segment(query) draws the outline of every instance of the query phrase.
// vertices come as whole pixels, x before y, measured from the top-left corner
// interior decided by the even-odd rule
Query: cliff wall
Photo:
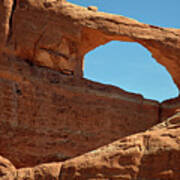
[[[157,102],[143,99],[142,96],[128,93],[118,88],[95,83],[84,79],[77,79],[46,68],[41,68],[37,66],[18,58],[2,55],[0,62],[0,86],[1,102],[0,106],[1,112],[0,116],[1,122],[1,134],[0,138],[1,154],[9,159],[18,167],[32,166],[43,162],[60,161],[76,156],[97,148],[125,136],[139,132],[144,131],[159,122],[159,105]],[[7,151],[7,147],[11,149],[11,151]]]

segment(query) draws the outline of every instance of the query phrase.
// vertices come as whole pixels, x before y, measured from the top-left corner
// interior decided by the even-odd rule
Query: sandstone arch
[[[68,3],[63,0],[2,0],[0,4],[0,99],[0,154],[9,159],[16,167],[23,169],[16,170],[12,164],[5,159],[0,158],[0,178],[22,179],[29,178],[33,180],[39,178],[68,179],[100,178],[107,179],[111,178],[116,179],[163,179],[180,180],[179,170],[180,150],[179,111],[175,111],[180,107],[179,98],[160,104],[156,102],[143,99],[141,96],[130,94],[119,89],[102,85],[82,79],[82,67],[84,55],[92,49],[113,40],[137,42],[145,46],[159,62],[165,66],[171,74],[176,84],[180,88],[179,68],[180,46],[180,30],[169,28],[162,28],[144,24],[127,18],[93,11]],[[37,164],[45,163],[54,161],[62,162],[48,165],[36,166]],[[121,139],[112,144],[99,148],[102,145],[110,143],[117,139]],[[161,161],[163,166],[156,168],[156,165]],[[87,154],[83,153],[98,148],[98,149]],[[37,166],[35,168],[23,168],[21,167]],[[80,158],[73,157],[83,154]],[[38,66],[48,67],[42,69]],[[149,172],[149,163],[151,168]]]
[[[141,44],[149,50],[154,58],[161,64],[166,67],[172,76],[175,83],[180,87],[180,70],[179,66],[180,50],[180,30],[171,28],[163,28],[141,23],[135,20],[121,16],[98,12],[91,11],[86,8],[74,5],[70,3],[62,1],[49,1],[43,0],[41,1],[27,0],[22,3],[21,1],[17,0],[11,14],[12,22],[8,27],[7,22],[7,18],[2,20],[6,26],[3,30],[4,36],[0,37],[7,37],[9,33],[7,31],[11,32],[8,40],[6,48],[3,50],[10,51],[18,56],[28,59],[38,64],[58,70],[66,74],[82,77],[82,68],[83,58],[86,53],[100,45],[104,44],[110,41],[115,40],[133,42],[137,42]],[[7,12],[11,12],[7,6]],[[3,6],[1,2],[1,7]],[[5,46],[1,43],[3,47]]]

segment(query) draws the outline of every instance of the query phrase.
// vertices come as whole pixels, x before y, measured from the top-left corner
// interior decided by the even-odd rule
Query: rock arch
[[[119,16],[92,11],[92,8],[84,8],[68,3],[63,0],[2,0],[0,6],[0,96],[2,100],[0,104],[1,111],[0,116],[0,137],[1,155],[11,160],[15,167],[8,161],[0,156],[0,178],[22,179],[26,178],[35,179],[39,178],[68,179],[74,178],[83,179],[111,178],[128,179],[164,179],[179,180],[180,149],[179,142],[180,133],[179,129],[180,117],[179,111],[180,103],[179,98],[161,103],[144,99],[140,96],[128,93],[116,88],[109,87],[82,79],[83,58],[86,53],[102,44],[115,40],[140,43],[149,50],[157,61],[166,67],[171,74],[176,84],[180,89],[180,70],[179,66],[180,52],[180,30],[169,28],[162,28],[140,23],[134,20]],[[50,162],[63,161],[62,163],[43,164],[38,167],[37,164]],[[22,168],[22,167],[36,166],[35,168]],[[85,152],[99,148],[87,154]],[[48,67],[42,69],[38,66]],[[115,139],[119,140],[111,144]],[[97,147],[108,144],[101,148]],[[74,158],[80,154],[84,155]],[[161,166],[156,165],[161,162]]]
[[[94,48],[113,40],[132,42],[138,42],[150,51],[155,59],[161,64],[167,68],[179,89],[180,87],[180,67],[179,63],[180,55],[180,29],[164,28],[141,23],[135,20],[121,16],[98,12],[91,11],[86,8],[82,7],[63,1],[49,1],[47,7],[47,0],[36,1],[32,0],[27,0],[23,2],[20,1],[7,0],[0,4],[1,12],[8,14],[6,18],[1,17],[4,24],[2,29],[0,42],[1,50],[10,52],[25,59],[28,59],[42,66],[46,66],[50,68],[58,70],[66,74],[78,77],[82,77],[83,70],[82,67],[84,55]],[[7,6],[7,2],[11,1],[10,5]],[[14,6],[13,2],[16,3]]]

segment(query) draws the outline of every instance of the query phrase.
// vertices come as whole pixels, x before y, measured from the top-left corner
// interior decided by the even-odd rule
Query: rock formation
[[[180,29],[165,28],[149,25],[121,16],[98,12],[96,7],[91,6],[86,8],[71,4],[63,0],[2,0],[0,4],[0,123],[0,180],[34,180],[45,179],[49,180],[92,179],[147,180],[180,180],[180,117],[178,109],[180,109],[180,98],[169,100],[162,103],[145,99],[140,95],[128,93],[118,88],[89,81],[83,78],[83,62],[85,54],[97,47],[113,40],[137,42],[144,46],[151,52],[153,57],[169,71],[176,85],[180,88]]]

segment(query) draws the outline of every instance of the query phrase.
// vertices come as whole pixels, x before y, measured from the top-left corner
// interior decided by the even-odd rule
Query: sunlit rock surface
[[[83,79],[83,60],[86,53],[103,44],[116,40],[140,43],[150,51],[153,57],[169,71],[176,85],[180,88],[180,29],[165,28],[144,24],[126,17],[99,12],[96,7],[80,7],[61,0],[5,0],[0,2],[0,156],[0,179],[4,180],[43,179],[111,179],[134,180],[180,180],[180,118],[178,109],[180,109],[180,99],[176,98],[162,103],[144,99],[141,95],[128,93],[118,88],[104,85]]]

